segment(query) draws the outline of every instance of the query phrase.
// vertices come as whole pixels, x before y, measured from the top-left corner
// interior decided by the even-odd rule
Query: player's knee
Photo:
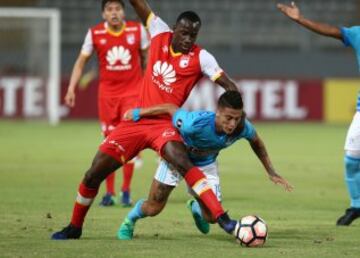
[[[94,173],[90,172],[90,170],[88,170],[85,174],[83,181],[84,185],[90,188],[96,188],[100,186],[101,182],[101,181],[96,178]]]
[[[85,174],[83,181],[83,182],[86,186],[95,188],[100,186],[101,182],[111,173],[113,172],[121,166],[121,164],[114,159],[108,155],[98,152],[93,160],[92,164],[90,168]]]
[[[184,175],[189,169],[193,167],[193,165],[189,158],[185,147],[183,143],[177,142],[168,142],[165,146],[163,150],[163,154],[165,159],[175,167],[177,171]]]

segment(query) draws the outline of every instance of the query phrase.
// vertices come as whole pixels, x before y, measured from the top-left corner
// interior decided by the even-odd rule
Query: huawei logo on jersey
[[[176,81],[176,73],[172,65],[165,62],[158,61],[154,64],[153,69],[153,82],[158,85],[160,89],[165,91],[169,93],[172,93],[173,89],[170,85]]]
[[[129,50],[125,48],[122,46],[114,46],[114,47],[108,50],[106,60],[107,60],[109,65],[107,67],[108,70],[130,70],[131,68],[131,64],[129,64],[130,61],[132,57]],[[115,65],[118,61],[122,64],[120,65]]]
[[[131,56],[129,50],[124,48],[123,46],[118,46],[120,47],[115,46],[107,52],[107,60],[110,65],[115,65],[116,62],[119,61],[124,65],[127,65],[131,59]]]

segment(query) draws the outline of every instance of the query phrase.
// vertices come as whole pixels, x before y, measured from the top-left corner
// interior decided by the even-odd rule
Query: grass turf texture
[[[115,238],[119,225],[129,210],[121,207],[103,208],[97,205],[104,190],[103,186],[87,218],[81,240],[71,241],[52,241],[48,239],[54,230],[59,230],[69,222],[77,187],[93,156],[101,139],[98,124],[94,122],[63,122],[59,127],[49,127],[46,123],[28,122],[4,121],[0,122],[0,195],[2,199],[0,207],[0,257],[187,257],[358,257],[360,249],[360,220],[349,227],[335,227],[335,221],[349,205],[343,179],[343,144],[348,125],[300,124],[256,124],[257,130],[264,140],[276,169],[296,187],[293,193],[288,193],[268,180],[261,166],[245,140],[222,152],[219,158],[224,206],[234,218],[255,213],[265,219],[269,227],[269,237],[265,247],[256,249],[243,248],[236,244],[231,236],[225,234],[217,225],[213,225],[209,235],[201,235],[197,230],[185,205],[188,198],[184,184],[174,191],[167,206],[159,216],[138,221],[134,240],[122,242]],[[144,166],[134,174],[132,188],[133,200],[146,197],[156,166],[156,155],[151,151],[144,151]],[[117,190],[121,177],[117,176]]]

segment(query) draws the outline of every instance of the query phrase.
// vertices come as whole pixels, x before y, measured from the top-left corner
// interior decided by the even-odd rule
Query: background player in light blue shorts
[[[350,225],[356,218],[360,217],[360,111],[360,94],[358,94],[356,111],[346,137],[344,162],[345,164],[345,179],[350,197],[350,207],[345,212],[337,221],[337,225],[342,226]],[[297,7],[293,1],[290,6],[282,4],[278,4],[278,9],[294,21],[308,29],[319,34],[341,40],[345,46],[350,46],[355,50],[360,70],[360,26],[348,27],[350,28],[343,27],[341,28],[326,24],[316,22],[303,17],[298,7]]]
[[[165,104],[140,110],[136,109],[125,114],[125,119],[131,119],[136,121],[143,117],[158,115],[168,114],[172,115],[173,124],[178,130],[183,138],[189,154],[191,161],[203,171],[207,178],[208,186],[212,188],[218,199],[221,200],[221,195],[219,175],[216,159],[221,150],[231,145],[238,140],[243,139],[248,140],[254,152],[262,163],[271,181],[275,183],[283,186],[286,190],[291,191],[292,187],[287,181],[277,174],[270,160],[263,142],[256,132],[254,127],[250,121],[246,119],[246,116],[243,110],[243,105],[241,94],[236,91],[227,91],[219,97],[217,113],[206,111],[196,111],[190,112],[179,108],[171,104]],[[167,201],[169,194],[179,183],[182,179],[179,173],[166,162],[162,159],[158,167],[149,196],[154,194],[157,198],[145,201],[147,206],[151,205],[152,214],[144,214],[142,206],[144,205],[144,200],[140,200],[129,213],[120,227],[118,234],[118,238],[123,240],[132,238],[135,224],[138,219],[148,216],[154,216],[160,213]],[[194,191],[189,190],[196,200],[189,200],[188,205],[195,220],[196,225],[201,232],[205,234],[209,232],[209,222],[214,224],[215,220],[197,197],[195,185]],[[145,210],[149,210],[148,206]]]

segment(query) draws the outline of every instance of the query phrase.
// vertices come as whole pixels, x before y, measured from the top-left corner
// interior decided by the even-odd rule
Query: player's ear
[[[105,16],[104,10],[102,13],[102,18],[105,20],[106,17]]]

